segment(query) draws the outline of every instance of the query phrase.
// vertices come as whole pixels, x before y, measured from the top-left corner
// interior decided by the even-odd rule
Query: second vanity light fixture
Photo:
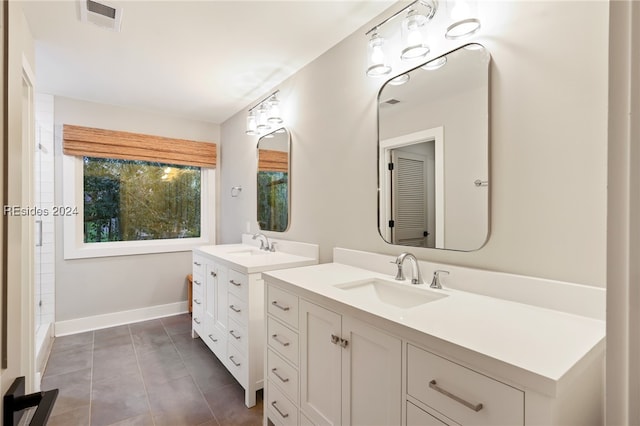
[[[366,32],[367,36],[371,35],[368,45],[368,62],[367,75],[373,77],[388,75],[392,70],[385,46],[386,41],[379,33],[382,27],[399,16],[403,17],[401,24],[402,49],[399,55],[402,60],[409,60],[423,58],[431,51],[426,42],[427,24],[435,15],[438,8],[438,0],[415,0],[405,7]],[[475,0],[447,0],[447,15],[451,20],[451,24],[447,26],[445,37],[450,40],[456,40],[470,36],[478,32],[480,28],[480,20],[475,15]],[[401,84],[407,81],[393,79],[390,84]],[[434,64],[434,69],[445,64]]]
[[[257,104],[248,110],[246,125],[246,135],[260,135],[265,134],[272,130],[281,126],[283,122],[280,111],[280,102],[277,96],[280,90],[276,90]]]

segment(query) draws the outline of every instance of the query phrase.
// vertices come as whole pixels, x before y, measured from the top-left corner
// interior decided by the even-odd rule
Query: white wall
[[[183,252],[70,260],[63,259],[63,237],[56,239],[56,321],[63,321],[186,301],[186,276],[191,270],[191,251]],[[220,129],[218,125],[148,112],[98,104],[55,96],[55,125],[70,124],[202,141],[218,142],[220,138]],[[62,142],[56,139],[56,203],[62,204]],[[56,221],[56,235],[63,236],[62,218]]]
[[[475,40],[485,45],[492,54],[491,85],[491,236],[485,247],[475,252],[465,253],[427,249],[412,249],[420,259],[595,285],[605,286],[606,226],[608,3],[603,1],[565,2],[480,2],[484,29]],[[283,115],[292,134],[292,205],[291,228],[280,237],[321,244],[321,262],[331,261],[331,249],[336,246],[398,255],[404,248],[384,244],[377,230],[376,95],[382,81],[366,78],[366,27],[353,34],[279,86]],[[248,222],[255,231],[255,138],[244,135],[245,109],[221,125],[222,142],[219,243],[238,242]],[[437,36],[431,44],[433,58],[459,45]],[[230,198],[230,188],[235,185],[243,186],[242,197]]]

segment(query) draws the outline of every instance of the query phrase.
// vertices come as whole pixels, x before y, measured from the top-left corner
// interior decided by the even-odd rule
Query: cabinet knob
[[[217,277],[217,273],[213,271],[211,271],[210,274],[211,276],[216,277]]]

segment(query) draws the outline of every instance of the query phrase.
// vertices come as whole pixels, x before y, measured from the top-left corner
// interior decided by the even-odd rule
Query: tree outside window
[[[201,234],[201,171],[200,167],[174,165],[154,162],[83,157],[84,175],[84,243],[116,241],[154,240],[184,238],[198,238]]]

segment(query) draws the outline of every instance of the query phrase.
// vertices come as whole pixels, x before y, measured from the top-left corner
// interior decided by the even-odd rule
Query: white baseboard
[[[55,335],[56,337],[111,327],[175,315],[188,312],[188,306],[187,301],[173,303],[153,306],[139,309],[111,313],[57,322],[55,324]]]

